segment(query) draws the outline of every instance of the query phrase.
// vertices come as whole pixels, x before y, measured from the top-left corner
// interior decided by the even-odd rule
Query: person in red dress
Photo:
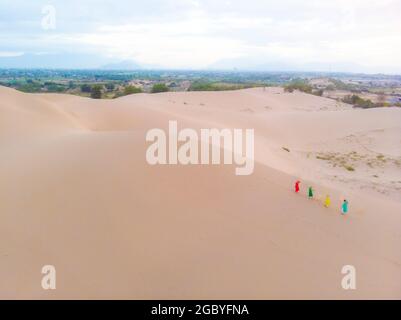
[[[300,181],[296,181],[295,186],[295,192],[298,193],[299,193],[300,189]]]

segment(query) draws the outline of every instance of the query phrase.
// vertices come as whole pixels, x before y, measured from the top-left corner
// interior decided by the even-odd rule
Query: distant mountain
[[[312,63],[303,63],[301,60],[297,63],[289,63],[277,59],[273,60],[269,60],[253,57],[240,57],[242,58],[228,59],[224,59],[216,62],[208,67],[208,69],[217,70],[227,70],[250,71],[270,71],[275,72],[284,71],[303,71],[320,72],[318,71],[327,72],[361,72],[366,71],[364,67],[353,63],[324,63],[320,62]]]
[[[114,63],[110,63],[105,65],[101,67],[101,69],[112,70],[136,70],[141,69],[141,66],[135,62],[130,60],[125,60],[120,62]]]
[[[285,63],[277,61],[266,61],[252,57],[242,57],[240,58],[226,59],[220,60],[210,65],[209,65],[207,69],[216,70],[227,70],[250,71],[292,71],[293,67]]]
[[[98,69],[105,65],[116,63],[114,59],[92,54],[70,53],[51,53],[47,54],[24,54],[20,56],[4,57],[0,57],[0,68],[36,68],[59,69]]]

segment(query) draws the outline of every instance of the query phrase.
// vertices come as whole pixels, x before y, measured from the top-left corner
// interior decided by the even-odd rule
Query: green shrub
[[[302,80],[296,80],[284,86],[284,88],[285,92],[289,92],[291,93],[296,90],[298,90],[302,92],[311,94],[313,90],[312,86],[307,83],[306,81]]]
[[[108,91],[113,91],[115,88],[115,84],[113,83],[107,83],[106,82],[105,87]]]
[[[330,81],[334,86],[334,88],[338,90],[353,91],[357,91],[358,89],[359,88],[355,85],[343,82],[343,81],[336,79],[330,79]]]
[[[124,87],[124,95],[128,95],[132,94],[141,93],[142,91],[142,89],[131,85]]]
[[[40,92],[42,89],[42,84],[38,82],[30,80],[27,80],[25,84],[22,84],[17,87],[17,89],[24,92],[31,93]]]
[[[368,99],[366,100],[362,98],[357,95],[348,95],[343,98],[342,101],[346,103],[351,104],[355,107],[364,108],[371,108],[378,107],[381,106],[372,102],[372,101]]]
[[[200,81],[196,81],[192,83],[188,89],[188,91],[218,91],[218,88],[214,84],[210,82]]]
[[[89,84],[85,84],[81,85],[81,92],[86,93],[90,93],[92,88],[91,87]]]
[[[237,90],[256,87],[265,87],[269,86],[268,84],[264,84],[260,83],[257,84],[253,83],[229,83],[213,82],[201,80],[199,80],[191,83],[190,88],[189,86],[188,91],[218,91],[233,90]]]
[[[323,96],[324,92],[324,90],[322,89],[317,89],[319,90],[314,90],[312,93],[313,95],[320,96],[320,97]]]
[[[94,85],[93,87],[92,85],[91,92],[91,98],[96,99],[101,99],[102,97],[102,92],[103,86],[101,85]]]
[[[67,88],[63,85],[51,82],[45,82],[45,88],[46,88],[48,92],[64,92],[66,89]]]
[[[152,93],[156,93],[165,92],[169,91],[169,88],[165,85],[167,84],[161,83],[157,83],[159,84],[154,84],[151,90]]]
[[[351,172],[356,170],[351,166],[349,165],[344,165],[344,167],[347,171],[351,171]]]

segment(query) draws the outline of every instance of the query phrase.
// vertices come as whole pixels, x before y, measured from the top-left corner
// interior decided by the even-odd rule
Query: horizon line
[[[146,68],[124,69],[111,69],[99,67],[97,68],[67,68],[57,67],[53,68],[49,67],[0,67],[0,70],[31,70],[54,71],[98,71],[121,72],[134,72],[147,71],[184,72],[215,72],[244,73],[275,73],[280,74],[286,73],[291,74],[302,73],[317,74],[315,73],[328,74],[360,75],[381,76],[395,76],[401,77],[401,73],[390,73],[380,72],[372,73],[366,72],[344,71],[327,71],[305,70],[264,70],[242,69],[237,68],[231,69],[197,69],[175,68]]]

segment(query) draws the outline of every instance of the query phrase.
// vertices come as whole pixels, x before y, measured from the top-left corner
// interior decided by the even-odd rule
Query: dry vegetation
[[[317,153],[316,158],[317,159],[329,162],[333,167],[342,167],[348,171],[355,171],[358,165],[364,164],[373,169],[376,168],[383,168],[387,164],[392,164],[401,167],[401,158],[395,158],[379,154],[373,155],[356,153],[358,152],[354,151],[348,153],[332,152],[321,152]]]

